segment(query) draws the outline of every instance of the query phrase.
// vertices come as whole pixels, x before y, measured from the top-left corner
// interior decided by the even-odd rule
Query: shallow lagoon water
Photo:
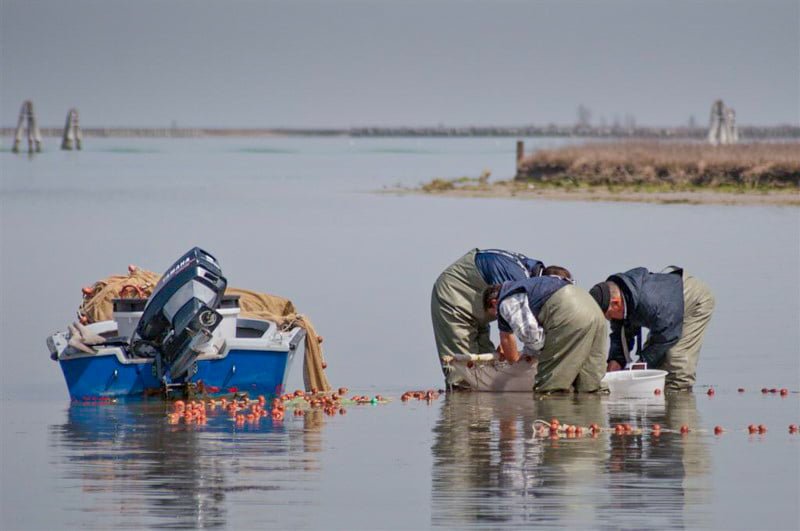
[[[385,186],[412,185],[436,177],[477,176],[485,167],[502,179],[514,173],[513,139],[452,139],[242,138],[236,139],[88,139],[85,152],[56,152],[57,139],[48,139],[46,152],[33,158],[0,152],[0,376],[1,528],[6,529],[183,527],[400,529],[433,527],[716,528],[797,528],[800,490],[800,437],[787,434],[787,424],[800,422],[800,211],[794,208],[624,204],[444,198],[371,193]],[[166,425],[159,402],[97,406],[71,405],[58,367],[48,357],[44,337],[69,323],[78,304],[80,287],[133,263],[158,271],[195,243],[217,255],[231,284],[291,297],[324,336],[331,382],[357,392],[394,397],[390,405],[350,407],[346,416],[294,419],[237,430],[225,417],[213,418],[205,428]],[[615,271],[641,265],[656,269],[677,262],[709,284],[717,296],[717,308],[703,348],[696,392],[643,403],[594,397],[537,398],[527,394],[458,394],[428,404],[399,402],[403,390],[441,386],[428,315],[430,288],[439,271],[474,246],[504,247],[568,266],[585,289]],[[532,421],[555,416],[569,423],[692,425],[693,433],[553,441],[532,437]],[[766,436],[748,436],[743,430],[751,422],[769,426]],[[760,394],[764,386],[792,389],[789,398]],[[290,388],[301,387],[299,365],[290,377]],[[564,140],[535,139],[527,145],[556,145]],[[709,433],[717,423],[729,430],[721,437]]]

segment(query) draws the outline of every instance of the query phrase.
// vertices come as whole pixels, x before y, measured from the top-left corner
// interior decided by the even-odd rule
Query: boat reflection
[[[693,394],[672,395],[664,399],[615,401],[600,396],[560,396],[536,398],[528,394],[459,393],[447,395],[434,430],[432,485],[432,524],[465,527],[499,524],[587,527],[641,528],[646,527],[682,528],[703,525],[692,518],[691,506],[707,502],[709,463],[707,443],[701,434],[680,435],[668,432],[654,438],[647,429],[653,422],[676,430],[681,424],[700,425]],[[536,419],[549,420],[554,417],[565,423],[587,426],[594,422],[604,427],[624,422],[643,429],[639,435],[619,436],[602,433],[595,438],[589,436],[553,439],[535,435],[533,426]]]
[[[312,418],[286,426],[268,420],[237,429],[224,414],[209,417],[207,426],[171,425],[165,421],[165,404],[159,401],[101,406],[73,403],[67,411],[65,422],[49,427],[50,443],[68,464],[58,468],[87,495],[78,505],[83,511],[90,512],[101,527],[104,520],[117,524],[128,515],[132,521],[177,527],[206,528],[228,526],[230,499],[255,503],[286,487],[289,461],[303,462],[303,468],[312,472],[319,469],[316,454],[320,446],[320,424]]]

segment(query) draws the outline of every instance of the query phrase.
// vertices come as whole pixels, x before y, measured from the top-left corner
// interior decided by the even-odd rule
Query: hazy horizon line
[[[429,124],[373,124],[329,126],[299,126],[285,125],[263,126],[199,125],[183,125],[177,124],[155,125],[128,124],[100,125],[81,125],[81,129],[137,129],[160,130],[164,129],[179,130],[243,130],[266,131],[291,130],[298,131],[341,131],[371,129],[388,129],[392,130],[411,129],[424,129],[428,130],[445,129],[538,129],[553,128],[566,129],[570,128],[599,129],[708,129],[703,120],[695,125],[683,124],[666,125],[660,124],[641,124],[637,123],[631,126],[623,124],[586,124],[550,122],[544,123],[506,124],[479,124],[475,123],[467,124],[449,124],[445,123]],[[778,123],[737,123],[738,128],[800,128],[800,122],[787,122]],[[65,125],[57,124],[55,125],[39,125],[39,129],[63,129]],[[17,125],[0,125],[0,130],[15,130]]]

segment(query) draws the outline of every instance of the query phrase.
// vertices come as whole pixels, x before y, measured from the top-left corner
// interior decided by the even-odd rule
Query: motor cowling
[[[164,274],[149,298],[137,327],[132,343],[133,348],[142,352],[156,350],[172,380],[185,376],[198,354],[199,347],[209,340],[214,330],[222,322],[222,317],[216,310],[220,305],[227,283],[216,258],[196,246],[178,259]]]

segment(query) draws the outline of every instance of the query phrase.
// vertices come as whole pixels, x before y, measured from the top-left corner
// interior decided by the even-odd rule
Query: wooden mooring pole
[[[62,138],[61,150],[72,150],[74,145],[75,149],[80,150],[82,149],[82,134],[79,125],[78,109],[71,108],[68,113]]]
[[[716,100],[712,105],[708,135],[708,142],[712,145],[725,145],[738,143],[738,132],[735,121],[735,112],[733,108],[726,106],[722,100]]]
[[[19,153],[19,146],[25,133],[28,143],[28,153],[41,152],[42,137],[36,121],[33,105],[30,100],[26,100],[23,104],[21,108],[16,129],[14,142],[12,148],[12,152]]]
[[[518,140],[516,144],[516,167],[518,171],[524,155],[524,143],[522,140]]]

